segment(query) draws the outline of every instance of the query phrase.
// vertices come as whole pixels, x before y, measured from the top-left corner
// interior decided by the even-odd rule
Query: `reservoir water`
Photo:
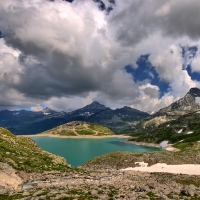
[[[43,136],[45,137],[32,137],[32,138],[38,145],[40,147],[44,150],[61,156],[65,158],[66,159],[68,164],[70,164],[75,167],[79,166],[85,162],[96,156],[99,156],[110,152],[117,151],[141,152],[158,151],[162,150],[160,149],[162,148],[158,148],[143,146],[139,146],[137,145],[124,143],[125,139],[121,138],[104,138],[100,139],[86,138],[63,138],[47,137]]]

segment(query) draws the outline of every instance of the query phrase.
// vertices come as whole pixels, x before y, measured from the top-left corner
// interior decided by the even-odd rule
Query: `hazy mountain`
[[[132,124],[132,122],[138,121],[145,118],[149,116],[149,114],[145,112],[143,112],[126,106],[124,107],[119,109],[113,110],[109,108],[108,108],[103,111],[97,113],[91,116],[88,120],[88,121],[103,125],[109,128],[116,133],[124,133],[129,132],[130,128],[130,124]]]
[[[95,101],[90,104],[84,107],[71,112],[60,112],[54,111],[49,108],[45,108],[44,110],[37,112],[23,110],[17,111],[7,111],[9,110],[0,111],[0,126],[7,128],[15,134],[34,134],[42,132],[53,128],[62,124],[74,121],[84,121],[91,122],[105,126],[109,128],[116,133],[123,133],[130,129],[130,125],[132,122],[140,120],[149,116],[149,114],[144,112],[139,111],[128,107],[124,107],[119,109],[113,110]]]

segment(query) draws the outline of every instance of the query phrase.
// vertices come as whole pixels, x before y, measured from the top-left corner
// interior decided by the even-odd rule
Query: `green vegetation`
[[[88,135],[100,136],[109,135],[113,135],[114,133],[109,129],[100,125],[90,123],[81,121],[75,121],[73,122],[72,122],[65,124],[59,126],[49,130],[41,133],[42,134],[50,134],[64,136],[71,136]]]
[[[12,195],[0,194],[0,200],[14,200],[18,199],[23,198],[22,194],[14,194]]]
[[[138,142],[156,143],[158,144],[165,140],[170,141],[168,142],[176,145],[174,146],[181,149],[185,147],[190,146],[195,142],[200,141],[200,113],[196,112],[195,113],[191,113],[180,117],[176,120],[174,120],[170,122],[165,123],[159,126],[153,130],[146,133],[133,135],[135,137],[130,140]]]
[[[12,166],[16,169],[23,170],[27,172],[34,172],[53,171],[51,170],[60,171],[65,171],[70,169],[67,164],[64,158],[60,157],[61,156],[54,155],[40,149],[34,141],[27,137],[19,136],[15,136],[10,132],[4,128],[0,128],[0,162],[8,163],[8,164]]]
[[[80,129],[75,131],[80,135],[94,135],[95,134],[92,130],[88,129]]]
[[[92,195],[90,191],[85,191],[82,189],[73,189],[69,190],[68,188],[60,188],[60,193],[58,190],[57,193],[52,194],[51,191],[53,191],[56,189],[52,187],[47,189],[46,190],[41,192],[36,195],[33,193],[38,191],[29,191],[31,196],[32,195],[33,195],[38,199],[40,199],[41,196],[43,200],[45,195],[45,199],[49,200],[53,198],[54,200],[54,197],[58,196],[59,197],[55,199],[69,200],[73,200],[75,199],[80,200],[84,199],[91,200],[98,199],[98,197],[93,195]],[[22,192],[18,194],[10,195],[4,194],[0,194],[0,200],[14,200],[23,198]],[[42,190],[41,188],[40,190]],[[28,197],[27,199],[29,199]]]
[[[160,198],[155,194],[151,192],[148,192],[147,195],[150,199],[151,200],[159,200]]]
[[[176,164],[200,164],[200,143],[193,143],[192,146],[189,145],[184,148],[180,151],[176,152],[161,151],[151,152],[142,153],[126,152],[121,152],[117,151],[93,158],[93,159],[87,162],[83,165],[85,168],[92,169],[96,169],[108,168],[117,169],[126,168],[132,166],[132,167],[136,166],[135,162],[144,162],[149,164],[149,166],[153,165],[157,163]]]
[[[188,176],[186,177],[176,178],[175,180],[176,182],[181,184],[184,185],[193,185],[197,187],[200,187],[200,181],[199,176]]]

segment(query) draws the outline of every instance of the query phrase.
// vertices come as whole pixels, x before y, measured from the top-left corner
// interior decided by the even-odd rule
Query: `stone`
[[[160,196],[161,200],[169,200],[169,199],[166,195],[162,195]]]
[[[43,192],[43,190],[41,190],[36,192],[31,196],[35,197],[36,196],[40,196]]]
[[[93,191],[92,189],[91,194],[94,196],[98,194],[98,191],[94,190]]]
[[[21,194],[24,196],[29,196],[31,194],[27,191],[25,191]]]

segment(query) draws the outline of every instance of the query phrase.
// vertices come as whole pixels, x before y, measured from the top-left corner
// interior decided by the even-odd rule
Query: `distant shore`
[[[103,136],[87,135],[71,136],[65,136],[50,134],[36,134],[32,135],[19,135],[17,136],[32,137],[45,137],[43,136],[47,137],[62,138],[78,138],[76,139],[85,138],[99,139],[102,138],[130,138],[130,136],[124,135],[107,135]]]
[[[127,139],[126,141],[125,139],[125,143],[138,145],[141,146],[147,146],[161,148],[161,146],[159,144],[151,143],[139,142],[131,141]]]
[[[151,143],[139,142],[131,141],[127,139],[127,140],[124,141],[125,143],[138,145],[141,146],[147,146],[152,147],[161,148],[167,151],[175,152],[180,151],[180,150],[170,145],[169,145],[165,147],[163,147],[159,144]]]

